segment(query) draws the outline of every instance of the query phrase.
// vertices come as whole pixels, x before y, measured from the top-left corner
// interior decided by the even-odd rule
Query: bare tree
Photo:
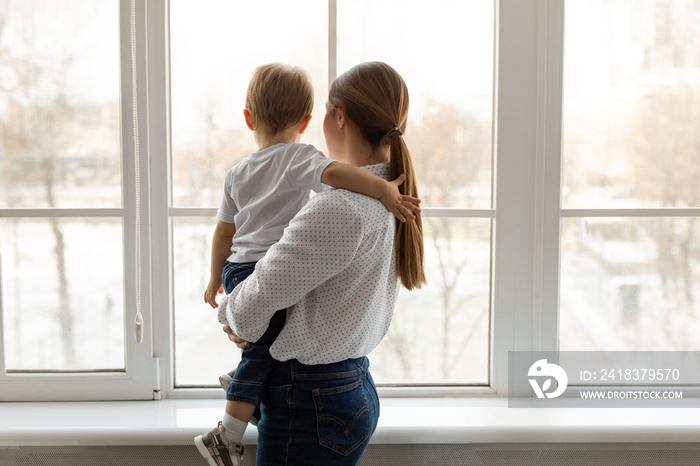
[[[633,194],[636,198],[648,200],[653,203],[660,200],[663,207],[698,206],[700,182],[700,88],[688,85],[658,87],[642,99],[630,127],[633,150],[629,154],[629,163],[634,179]],[[678,297],[689,316],[694,314],[694,275],[692,264],[698,257],[697,245],[694,241],[696,218],[692,217],[680,219],[671,217],[662,219],[659,227],[653,229],[659,252],[659,271],[665,296],[672,298]]]
[[[17,168],[23,167],[28,159],[39,165],[38,180],[43,187],[43,197],[46,206],[50,208],[57,207],[55,192],[56,181],[55,174],[58,163],[56,154],[58,150],[56,146],[64,126],[62,120],[70,111],[64,99],[60,98],[46,106],[36,103],[23,106],[18,112],[19,118],[7,123],[4,128],[5,144],[10,146],[9,154],[25,159],[23,163],[14,164],[11,159],[8,164]],[[66,245],[60,220],[52,217],[48,219],[55,240],[54,251],[57,266],[59,303],[55,315],[59,325],[66,367],[75,367],[76,359],[73,330],[73,316],[71,310],[68,279],[66,268]],[[7,188],[20,188],[24,177],[14,177]],[[11,202],[15,201],[24,204],[24,200],[10,196]]]
[[[5,150],[5,172],[10,174],[6,179],[8,191],[19,190],[27,186],[27,173],[37,172],[41,174],[37,180],[43,187],[43,201],[48,208],[57,207],[55,189],[57,184],[56,171],[60,164],[57,153],[65,146],[64,135],[70,126],[68,122],[73,111],[66,94],[67,75],[73,64],[71,54],[65,54],[52,74],[51,96],[46,96],[46,89],[41,82],[47,72],[37,52],[39,31],[32,27],[23,28],[23,49],[33,53],[19,55],[1,44],[4,35],[0,34],[0,60],[12,75],[11,84],[0,85],[0,92],[8,94],[9,118],[4,122],[3,135]],[[61,222],[53,217],[48,219],[55,242],[54,250],[58,277],[58,307],[54,314],[59,326],[66,368],[76,367],[75,342],[73,332],[74,322],[71,307],[67,270],[66,244]],[[32,204],[23,199],[9,195],[10,206]],[[7,18],[14,13],[10,5]],[[38,165],[39,170],[29,170]]]

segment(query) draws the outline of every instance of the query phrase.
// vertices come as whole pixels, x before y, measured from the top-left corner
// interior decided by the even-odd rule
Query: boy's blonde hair
[[[253,124],[256,128],[261,124],[274,135],[302,121],[311,114],[314,102],[314,93],[310,77],[305,70],[299,67],[277,63],[259,66],[254,72],[248,87],[246,98],[246,108],[250,113]]]

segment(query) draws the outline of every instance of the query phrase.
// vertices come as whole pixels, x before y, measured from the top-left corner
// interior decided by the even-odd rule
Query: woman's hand
[[[401,174],[395,180],[386,183],[387,188],[379,199],[388,211],[392,213],[398,219],[403,223],[408,218],[412,220],[416,218],[414,213],[420,213],[421,211],[419,207],[420,199],[414,197],[401,194],[398,188],[405,180],[405,175]]]
[[[224,324],[223,330],[227,335],[230,341],[234,342],[241,350],[245,349],[249,346],[249,342],[244,340],[233,333],[233,331],[230,326]]]

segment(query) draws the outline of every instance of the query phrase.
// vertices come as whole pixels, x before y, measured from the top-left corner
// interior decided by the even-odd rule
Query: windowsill
[[[651,442],[698,442],[700,438],[700,409],[649,408],[645,409],[579,409],[575,408],[543,409],[508,408],[506,399],[486,398],[443,399],[406,399],[390,398],[382,400],[380,423],[371,442],[378,444],[482,443]],[[193,437],[208,430],[220,420],[223,410],[223,400],[178,400],[161,401],[0,403],[0,447],[16,446],[175,445],[191,445]],[[256,428],[251,426],[244,437],[245,444],[256,444]]]

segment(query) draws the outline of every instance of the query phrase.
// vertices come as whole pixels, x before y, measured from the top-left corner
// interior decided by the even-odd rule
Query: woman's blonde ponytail
[[[347,112],[348,118],[355,123],[366,141],[373,147],[384,144],[390,144],[390,158],[389,179],[393,180],[402,174],[406,176],[405,181],[399,188],[402,194],[418,197],[415,174],[410,154],[402,136],[405,131],[409,104],[408,91],[405,83],[399,74],[389,65],[379,62],[368,62],[356,66],[339,76],[331,85],[329,92],[329,103],[336,107],[342,104]],[[409,290],[419,288],[425,283],[423,237],[421,215],[417,214],[415,220],[409,220],[404,223],[397,221],[397,229],[395,241],[397,274],[403,286]]]
[[[425,283],[422,221],[420,213],[416,213],[416,219],[403,222],[396,220],[397,228],[395,240],[396,250],[396,263],[397,273],[403,286],[408,290],[419,288]],[[394,179],[403,173],[406,177],[404,183],[398,188],[402,194],[419,198],[413,165],[409,151],[402,136],[391,137],[389,179]]]

